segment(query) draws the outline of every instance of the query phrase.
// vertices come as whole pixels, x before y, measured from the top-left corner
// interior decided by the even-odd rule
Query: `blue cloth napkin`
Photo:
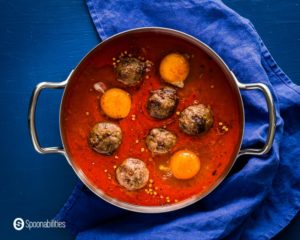
[[[57,216],[57,220],[66,221],[68,227],[80,239],[210,239],[270,239],[289,223],[299,210],[300,204],[300,148],[299,144],[300,136],[300,87],[292,83],[275,62],[252,25],[248,20],[240,16],[220,1],[202,1],[198,0],[166,1],[115,1],[88,0],[87,3],[93,20],[101,39],[105,39],[110,36],[119,32],[133,28],[147,26],[158,26],[167,27],[183,31],[194,36],[212,47],[225,61],[242,83],[261,82],[267,84],[271,90],[275,101],[277,114],[277,128],[274,145],[269,155],[259,157],[247,156],[239,158],[230,174],[220,186],[207,197],[193,205],[184,209],[169,213],[151,215],[134,213],[119,209],[103,201],[88,190],[83,184],[79,182],[68,201]],[[268,127],[267,123],[268,117],[265,100],[261,93],[256,91],[242,91],[246,115],[245,134],[242,147],[261,147],[267,134]]]

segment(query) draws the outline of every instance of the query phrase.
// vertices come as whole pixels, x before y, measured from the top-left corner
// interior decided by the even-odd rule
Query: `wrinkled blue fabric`
[[[72,232],[77,235],[77,239],[196,239],[269,239],[275,235],[288,224],[298,211],[300,206],[300,164],[299,160],[300,150],[299,142],[300,138],[300,87],[292,83],[275,62],[252,25],[248,20],[240,16],[220,1],[202,1],[196,0],[168,1],[114,1],[88,0],[87,4],[92,18],[101,39],[105,39],[113,34],[136,27],[153,26],[167,27],[183,31],[199,39],[214,49],[223,59],[241,82],[246,83],[263,82],[270,88],[274,98],[277,115],[277,124],[275,140],[272,149],[269,154],[260,157],[246,156],[239,158],[229,175],[217,189],[204,199],[189,207],[175,212],[154,215],[134,213],[119,209],[103,201],[88,190],[80,181],[69,199],[56,218],[67,223]],[[261,147],[267,135],[268,127],[268,114],[264,96],[258,91],[241,91],[244,102],[246,123],[243,144],[243,148],[250,147]]]

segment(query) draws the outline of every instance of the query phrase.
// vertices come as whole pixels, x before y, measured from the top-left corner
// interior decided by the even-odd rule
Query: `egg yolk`
[[[118,88],[112,88],[108,90],[101,96],[100,103],[102,109],[106,115],[112,118],[116,119],[123,118],[127,117],[130,111],[131,107],[131,98],[128,92]]]
[[[178,87],[184,87],[184,81],[187,77],[189,73],[189,64],[186,58],[182,55],[178,53],[172,53],[167,55],[162,59],[162,60],[160,64],[160,69],[159,69],[162,79],[167,82]]]
[[[171,156],[170,162],[170,166],[173,176],[178,179],[188,179],[192,178],[199,172],[201,164],[199,159],[197,155],[194,153],[188,150],[180,150],[182,151],[178,151]]]

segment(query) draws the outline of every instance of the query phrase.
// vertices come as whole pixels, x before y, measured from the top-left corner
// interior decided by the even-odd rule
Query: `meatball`
[[[147,109],[150,115],[154,118],[160,119],[164,119],[169,117],[174,113],[178,103],[178,97],[174,88],[168,87],[164,87],[164,88],[152,91],[147,103]]]
[[[120,59],[119,58],[120,62],[116,65],[117,80],[129,86],[134,86],[140,83],[143,74],[146,68],[146,64],[138,59],[133,57],[124,57]]]
[[[146,138],[146,144],[148,148],[152,153],[159,154],[164,154],[170,151],[172,148],[176,143],[177,138],[176,137],[173,133],[167,130],[160,128],[156,128],[152,129]]]
[[[121,143],[122,139],[122,132],[120,127],[113,123],[107,122],[103,122],[95,124],[90,133],[89,136],[88,140],[90,145],[93,149],[94,150],[101,154],[110,155],[114,153]]]
[[[137,190],[144,187],[147,183],[149,178],[149,171],[146,166],[144,162],[139,159],[133,158],[127,158],[116,170],[116,178],[120,185],[131,191],[133,190]]]
[[[181,130],[187,134],[192,135],[197,135],[205,132],[209,130],[211,127],[213,123],[213,114],[211,108],[206,106],[202,104],[197,104],[199,105],[193,105],[186,108],[181,112],[179,120],[179,126]]]

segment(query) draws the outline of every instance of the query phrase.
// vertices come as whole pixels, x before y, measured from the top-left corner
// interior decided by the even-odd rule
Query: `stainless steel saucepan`
[[[238,81],[234,74],[228,67],[221,57],[208,46],[197,39],[185,33],[170,29],[157,27],[150,27],[148,28],[140,28],[127,31],[117,34],[107,39],[99,44],[86,55],[74,70],[72,70],[67,79],[61,82],[42,82],[37,85],[32,95],[29,111],[29,126],[32,142],[34,147],[37,152],[42,154],[57,153],[64,155],[76,174],[89,189],[101,198],[114,205],[131,211],[149,213],[157,213],[171,211],[183,208],[200,200],[216,188],[224,179],[228,174],[236,159],[242,155],[262,155],[268,153],[272,146],[276,127],[275,110],[272,96],[268,87],[262,83],[245,84]],[[242,90],[261,90],[265,97],[269,114],[269,125],[268,134],[264,146],[260,149],[251,148],[249,149],[241,149],[242,136],[239,142],[239,151],[229,164],[228,169],[213,185],[209,190],[203,194],[172,205],[160,206],[139,206],[120,201],[109,196],[103,191],[95,187],[81,172],[74,164],[68,152],[64,147],[65,144],[61,129],[62,115],[62,105],[65,97],[65,93],[62,97],[62,103],[60,107],[60,131],[63,147],[42,147],[39,143],[35,125],[35,118],[36,106],[40,92],[44,89],[50,89],[67,88],[71,81],[76,81],[76,78],[72,78],[74,72],[76,72],[81,63],[87,59],[98,48],[103,44],[108,44],[118,37],[126,36],[129,37],[133,34],[145,33],[143,32],[150,32],[163,35],[166,34],[175,38],[181,38],[195,45],[208,54],[217,64],[222,70],[236,93],[236,99],[239,103],[240,111],[242,114],[242,132],[244,129],[244,110],[242,98],[240,92]]]

